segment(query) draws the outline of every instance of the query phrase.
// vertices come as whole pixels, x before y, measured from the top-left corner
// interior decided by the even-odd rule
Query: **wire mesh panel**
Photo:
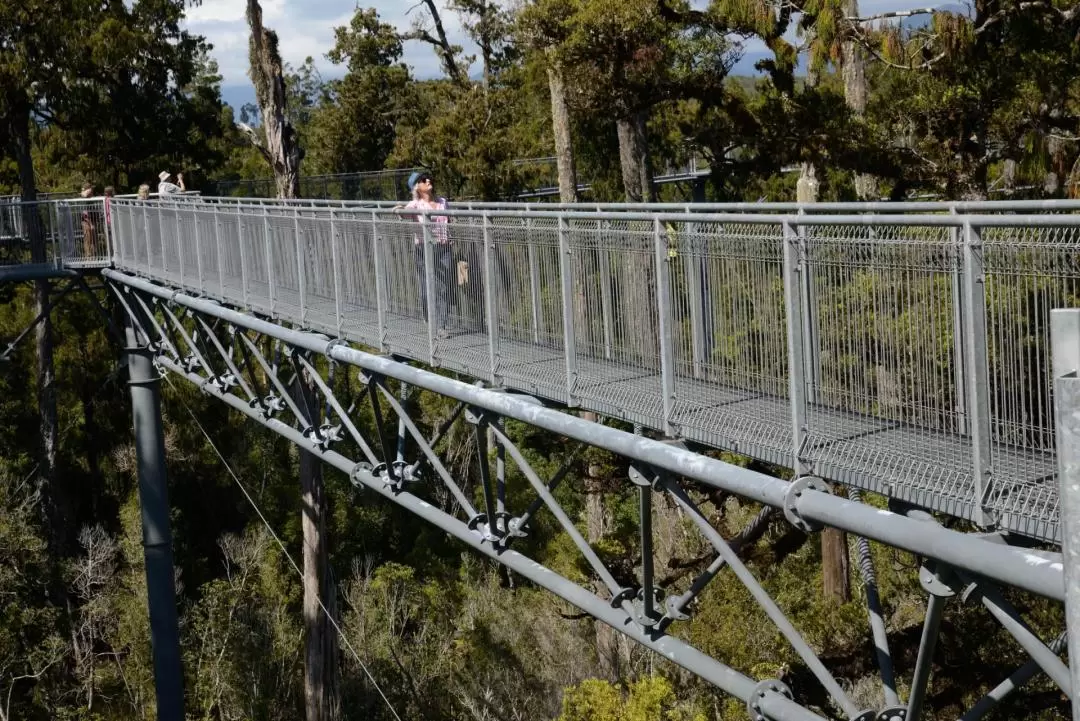
[[[486,294],[485,257],[483,224],[480,218],[465,217],[452,219],[447,228],[449,249],[444,251],[436,245],[437,262],[434,271],[444,278],[436,277],[436,291],[448,293],[446,321],[442,332],[436,334],[434,355],[440,365],[451,367],[479,378],[491,380],[492,374],[485,304]],[[449,263],[449,269],[443,266],[444,261]]]
[[[337,211],[334,216],[334,226],[337,266],[338,299],[340,303],[342,328],[346,336],[371,347],[381,349],[382,343],[379,316],[380,303],[378,290],[376,253],[377,225],[371,213],[356,211]]]
[[[197,204],[191,204],[192,230],[197,253],[196,257],[197,271],[203,292],[213,297],[223,298],[222,278],[222,260],[219,256],[219,249],[217,239],[217,214],[214,209]]]
[[[224,298],[233,302],[242,304],[246,301],[245,278],[245,260],[241,243],[240,208],[230,208],[216,211],[215,228],[215,241],[220,261],[220,272]]]
[[[301,209],[298,213],[298,260],[300,264],[301,284],[303,295],[303,311],[301,322],[313,328],[330,332],[336,332],[338,321],[337,317],[335,251],[333,244],[333,226],[331,213]]]
[[[385,325],[384,347],[389,351],[417,359],[429,359],[431,348],[429,337],[427,263],[425,252],[430,253],[432,267],[441,266],[448,248],[445,243],[426,242],[423,227],[419,217],[386,213],[377,215],[377,248],[382,266],[385,289],[384,321]],[[435,292],[432,303],[437,315],[444,314],[446,294]],[[425,251],[425,245],[432,246]]]
[[[656,235],[653,223],[646,221],[576,221],[567,220],[565,231],[571,259],[573,319],[577,380],[570,392],[588,407],[597,407],[614,416],[658,427],[663,420],[656,272]],[[591,311],[597,308],[603,309],[600,314]]]
[[[959,251],[948,228],[887,226],[809,226],[804,229],[810,324],[805,331],[810,354],[807,393],[810,404],[805,460],[831,468],[855,484],[970,519],[975,507],[970,439],[964,435],[964,398],[956,386],[958,328],[954,312],[958,299]]]
[[[672,328],[675,396],[671,422],[687,437],[765,458],[773,462],[790,465],[793,451],[787,382],[787,347],[783,285],[783,234],[780,224],[746,224],[691,222],[667,222],[662,229],[672,301],[669,323]]]
[[[69,267],[101,267],[108,264],[110,259],[109,241],[111,210],[106,215],[106,206],[103,199],[91,199],[63,201],[60,205],[64,210],[67,232],[63,234],[63,250],[65,262]]]
[[[1050,344],[1050,309],[1080,306],[1080,227],[1011,227],[980,229],[986,278],[986,339],[990,382],[991,464],[992,473],[986,502],[1006,527],[1030,535],[1051,539],[1059,537],[1054,425]]]
[[[496,259],[495,303],[498,321],[496,335],[496,375],[507,385],[544,397],[564,402],[569,401],[565,352],[558,227],[557,221],[545,218],[520,218],[492,216],[489,231]]]
[[[57,202],[42,201],[22,202],[16,198],[0,202],[0,266],[30,265],[55,267],[60,260],[58,244],[62,237],[60,222],[62,218]]]

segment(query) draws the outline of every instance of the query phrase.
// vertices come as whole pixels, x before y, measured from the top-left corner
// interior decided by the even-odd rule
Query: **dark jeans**
[[[434,274],[433,278],[434,296],[432,304],[435,317],[435,331],[446,328],[450,308],[451,296],[452,249],[449,244],[437,244],[430,244],[433,255]],[[428,320],[429,307],[427,293],[428,288],[425,269],[424,244],[415,245],[416,268],[420,291],[419,293],[424,319]]]

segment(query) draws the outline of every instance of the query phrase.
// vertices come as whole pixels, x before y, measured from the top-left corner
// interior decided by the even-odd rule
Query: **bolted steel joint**
[[[358,490],[364,490],[364,485],[360,479],[360,473],[372,473],[373,469],[369,463],[363,462],[358,462],[351,468],[349,475],[349,482]]]
[[[749,715],[753,721],[769,721],[761,710],[761,702],[766,696],[770,692],[782,695],[789,699],[793,698],[792,692],[785,684],[778,680],[763,680],[757,684],[751,693],[747,701],[747,710]]]
[[[951,598],[957,594],[957,589],[961,587],[962,582],[951,568],[932,560],[925,560],[919,571],[919,581],[924,590],[931,595],[943,598]]]
[[[185,371],[190,373],[196,371],[201,365],[196,355],[192,353],[181,359],[181,364]]]
[[[646,614],[645,603],[645,589],[643,588],[638,590],[637,594],[632,602],[632,606],[634,611],[635,621],[644,628],[652,628],[659,624],[664,617],[660,612],[664,595],[662,590],[658,588],[653,588],[652,610],[650,614]]]
[[[373,474],[380,478],[385,488],[388,488],[397,493],[402,490],[402,485],[400,477],[395,474],[393,467],[385,463],[380,463],[371,470]]]
[[[522,523],[521,517],[510,517],[507,522],[507,538],[514,537],[522,538],[527,537],[528,533],[526,529],[527,525]]]
[[[611,608],[620,608],[624,601],[633,601],[637,595],[636,591],[632,588],[623,588],[614,594],[610,602]]]
[[[849,721],[877,721],[878,716],[878,712],[872,710],[863,710],[850,717]]]
[[[891,707],[883,710],[876,716],[876,721],[905,721],[907,713],[906,707]]]
[[[238,380],[235,375],[230,372],[226,372],[215,377],[210,381],[210,385],[217,388],[223,392],[229,392],[229,390],[239,385]]]
[[[271,393],[261,400],[261,404],[264,411],[269,417],[276,413],[284,411],[286,407],[284,400],[279,396],[273,393]]]
[[[816,532],[821,529],[821,525],[803,519],[798,512],[797,505],[799,499],[805,491],[810,490],[819,491],[825,493],[830,493],[829,487],[821,478],[813,476],[803,476],[794,480],[789,486],[784,496],[783,512],[788,522],[798,529],[806,533]]]
[[[679,605],[679,597],[675,596],[669,596],[664,603],[666,611],[665,618],[675,621],[684,621],[690,619],[690,615],[684,610],[680,610]]]
[[[486,422],[486,412],[482,409],[471,406],[467,406],[464,413],[464,417],[466,422],[474,426]]]

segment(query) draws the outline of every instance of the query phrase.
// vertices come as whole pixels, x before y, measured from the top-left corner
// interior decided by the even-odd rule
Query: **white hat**
[[[167,180],[172,175],[167,171],[162,171],[158,176],[160,181],[163,182]]]

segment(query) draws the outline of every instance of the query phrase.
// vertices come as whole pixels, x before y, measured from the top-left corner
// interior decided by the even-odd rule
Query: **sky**
[[[311,56],[324,78],[340,77],[343,71],[329,62],[324,56],[333,44],[333,28],[348,24],[356,6],[376,8],[383,22],[408,30],[413,18],[427,13],[416,0],[263,0],[264,25],[277,31],[283,59],[294,67],[303,63],[306,57]],[[212,54],[218,62],[223,78],[222,90],[224,100],[237,108],[246,102],[254,102],[254,91],[246,74],[248,33],[245,17],[246,0],[203,0],[202,4],[188,10],[187,27],[191,32],[205,36],[214,47]],[[412,69],[414,76],[423,79],[441,76],[441,70],[432,49],[423,43],[412,41],[406,43],[404,60]],[[941,0],[861,0],[860,9],[864,16],[883,12],[944,5]],[[768,53],[759,41],[749,41],[743,59],[735,69],[735,74],[751,74],[756,61]],[[461,44],[469,53],[471,46],[454,13],[446,12],[441,16],[451,42]],[[708,0],[693,0],[693,5],[704,6]],[[437,5],[441,8],[444,0],[438,0]]]

